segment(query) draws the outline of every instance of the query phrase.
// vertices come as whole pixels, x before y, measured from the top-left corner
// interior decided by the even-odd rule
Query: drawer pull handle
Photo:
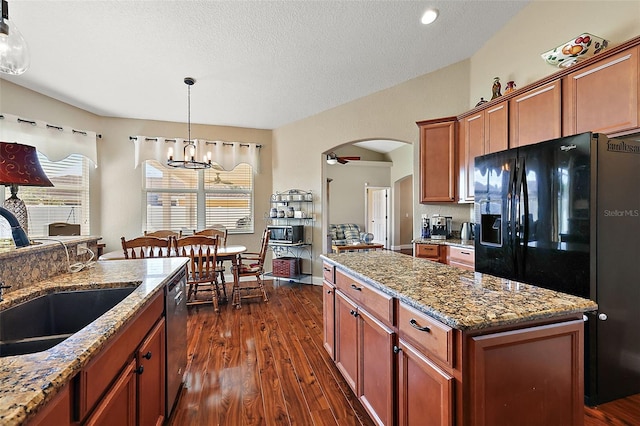
[[[426,332],[430,332],[430,328],[426,326],[423,327],[423,326],[418,325],[417,321],[416,320],[412,318],[409,322],[412,327],[420,331]]]
[[[359,316],[358,315],[358,312],[355,310],[350,310],[350,314],[354,316],[355,317]]]
[[[362,291],[362,288],[361,287],[357,287],[355,284],[351,284],[351,288],[358,291]]]
[[[332,272],[331,268],[323,267],[323,270],[327,272]]]
[[[153,352],[149,351],[144,355],[143,354],[143,358],[148,359],[146,360],[150,360],[152,357],[152,353]]]
[[[394,354],[398,354],[398,353],[403,350],[399,347],[394,345],[393,350]]]
[[[460,253],[463,255],[469,255],[472,253],[468,252],[462,251]]]
[[[135,369],[135,373],[139,375],[143,374],[144,370],[144,367],[141,365],[139,366]]]
[[[331,294],[333,292],[331,290],[327,290],[327,294]]]

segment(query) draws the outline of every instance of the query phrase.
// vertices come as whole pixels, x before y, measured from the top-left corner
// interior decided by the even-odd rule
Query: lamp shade
[[[0,184],[5,185],[34,186],[51,187],[53,185],[44,172],[39,162],[36,149],[32,146],[15,143],[5,142],[0,142]]]

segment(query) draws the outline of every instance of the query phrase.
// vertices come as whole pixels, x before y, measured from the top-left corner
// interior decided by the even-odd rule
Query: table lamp
[[[7,219],[11,225],[13,237],[17,247],[24,247],[22,235],[15,236],[21,233],[15,227],[21,228],[23,234],[28,233],[28,215],[25,203],[17,197],[18,185],[51,187],[53,185],[42,169],[38,159],[35,147],[16,143],[0,142],[0,184],[10,186],[11,196],[4,203],[1,215]]]

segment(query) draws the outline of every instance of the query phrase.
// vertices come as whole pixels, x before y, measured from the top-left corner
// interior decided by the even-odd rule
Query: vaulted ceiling
[[[188,75],[198,80],[191,90],[191,122],[196,123],[272,129],[365,96],[470,57],[508,21],[526,5],[528,1],[345,1],[43,1],[9,0],[10,18],[20,30],[30,46],[32,66],[23,76],[1,76],[14,83],[102,116],[187,122],[187,87],[182,80]],[[440,10],[439,20],[428,26],[420,24],[421,14],[431,6]]]

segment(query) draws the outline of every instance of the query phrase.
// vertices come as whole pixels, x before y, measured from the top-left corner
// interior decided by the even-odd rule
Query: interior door
[[[388,233],[388,200],[389,188],[367,188],[367,231],[373,234],[374,236],[373,243],[383,244],[387,249]]]

